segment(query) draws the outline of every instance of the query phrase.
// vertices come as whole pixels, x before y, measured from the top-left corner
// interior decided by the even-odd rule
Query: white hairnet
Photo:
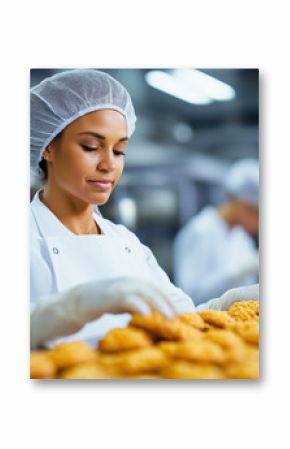
[[[259,206],[259,165],[257,159],[243,159],[233,164],[226,175],[224,181],[224,186],[226,191],[230,196],[243,199],[249,202],[255,206]]]
[[[42,157],[43,152],[49,143],[67,126],[78,118],[90,112],[103,109],[113,109],[119,111],[127,118],[128,138],[134,133],[136,118],[134,108],[129,94],[123,85],[106,73],[92,69],[76,69],[62,72],[47,78],[31,89],[30,155],[31,173],[35,180],[39,180],[42,176],[38,164]]]

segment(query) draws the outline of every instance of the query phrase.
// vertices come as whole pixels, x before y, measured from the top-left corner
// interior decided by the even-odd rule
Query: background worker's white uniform
[[[174,263],[175,283],[190,295],[196,305],[218,296],[230,289],[244,285],[249,285],[257,282],[257,276],[250,273],[249,267],[257,262],[257,252],[253,239],[239,226],[230,228],[222,219],[214,207],[206,207],[195,217],[190,220],[178,234],[174,243]]]
[[[95,280],[99,280],[124,276],[136,277],[152,282],[168,295],[174,303],[178,311],[183,312],[193,310],[194,306],[192,300],[181,290],[173,285],[165,272],[161,269],[151,251],[148,247],[144,246],[134,234],[121,225],[117,225],[103,218],[100,213],[94,212],[94,218],[101,230],[102,235],[76,235],[67,229],[57,218],[41,201],[37,192],[31,204],[31,299],[32,307],[42,299],[80,284]],[[60,340],[79,339],[84,339],[93,344],[111,328],[126,326],[130,318],[130,314],[105,314],[99,319],[89,323],[79,332]]]
[[[242,286],[246,286],[258,282],[259,259],[255,244],[250,235],[240,226],[229,227],[219,214],[215,207],[205,207],[202,211],[190,220],[178,233],[174,242],[174,282],[180,287],[191,297],[196,305],[207,301],[213,297],[217,297],[227,290]],[[229,169],[223,180],[223,187],[229,198],[238,199],[245,201],[258,209],[259,205],[259,165],[256,159],[242,159],[233,164]]]

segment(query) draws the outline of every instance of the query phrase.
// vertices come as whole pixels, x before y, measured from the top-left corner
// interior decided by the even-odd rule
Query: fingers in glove
[[[132,293],[128,295],[122,302],[122,309],[131,312],[139,313],[144,314],[149,314],[154,309],[171,320],[176,314],[175,310],[171,307],[159,292],[154,291],[148,292],[145,295],[143,290],[143,292],[138,294],[138,292],[134,294]]]
[[[152,289],[152,292],[148,292],[148,295],[142,296],[147,305],[152,309],[157,311],[161,313],[163,315],[170,319],[174,318],[177,312],[174,306],[168,297],[158,290]]]
[[[137,296],[130,296],[123,301],[122,307],[122,311],[124,311],[132,313],[138,313],[144,315],[150,314],[151,310],[150,306],[141,298]]]

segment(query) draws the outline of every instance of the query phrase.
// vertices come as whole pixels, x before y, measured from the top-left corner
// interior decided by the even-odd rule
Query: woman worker
[[[173,285],[166,274],[159,266],[150,249],[144,246],[134,234],[121,225],[116,225],[102,217],[97,206],[107,202],[123,171],[126,147],[135,127],[135,112],[128,92],[118,81],[102,71],[82,69],[62,72],[46,79],[31,89],[31,168],[33,176],[42,176],[43,188],[36,193],[31,204],[31,349],[69,339],[84,339],[92,343],[114,327],[125,327],[130,319],[128,312],[147,313],[154,309],[170,318],[179,313],[196,310],[192,301],[182,290]],[[220,310],[228,307],[236,298],[235,293],[229,292],[219,298],[210,301],[202,307]],[[243,292],[239,292],[238,299],[243,299]],[[244,298],[249,299],[249,293],[245,292]],[[250,295],[258,295],[256,291]]]

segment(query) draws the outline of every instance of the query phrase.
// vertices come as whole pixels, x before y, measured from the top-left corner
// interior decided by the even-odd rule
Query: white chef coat
[[[253,275],[248,275],[243,278],[236,281],[229,280],[227,273],[227,268],[229,264],[238,263],[241,258],[249,256],[256,252],[254,241],[241,226],[229,227],[220,216],[215,208],[210,206],[205,208],[188,222],[179,232],[176,237],[173,245],[174,261],[174,282],[188,294],[193,298],[195,305],[205,302],[214,297],[218,297],[226,291],[233,288],[257,283],[257,276]]]
[[[135,234],[122,225],[117,225],[103,218],[96,207],[93,216],[101,231],[100,235],[76,235],[63,225],[53,213],[40,199],[38,190],[31,203],[31,258],[30,267],[31,271],[30,288],[32,306],[45,297],[86,282],[124,276],[132,276],[153,282],[171,298],[180,312],[193,310],[194,305],[191,299],[181,290],[173,285],[166,274],[158,264],[150,249],[142,244]],[[79,339],[83,339],[93,344],[111,328],[126,326],[130,318],[130,314],[105,314],[99,319],[85,325],[83,329],[77,333],[57,340],[56,342]]]

